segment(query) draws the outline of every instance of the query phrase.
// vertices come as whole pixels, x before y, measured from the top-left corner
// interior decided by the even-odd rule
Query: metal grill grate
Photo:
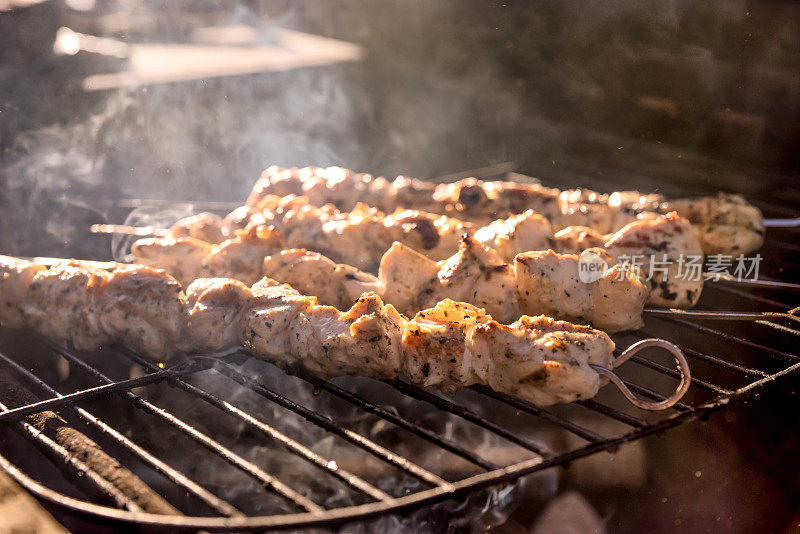
[[[196,356],[168,368],[159,368],[123,346],[98,354],[79,354],[31,334],[28,339],[0,329],[1,339],[13,339],[0,354],[0,372],[13,377],[43,400],[11,407],[0,397],[0,439],[12,428],[53,455],[94,485],[97,495],[91,497],[59,487],[17,467],[3,448],[0,465],[36,496],[77,513],[129,523],[192,530],[253,530],[333,524],[403,510],[458,496],[603,451],[708,414],[800,369],[800,356],[791,352],[799,332],[778,323],[780,317],[755,322],[723,321],[700,316],[653,313],[644,330],[614,338],[621,348],[646,337],[662,337],[679,345],[692,366],[691,388],[683,401],[663,412],[646,412],[629,405],[613,387],[605,387],[595,399],[544,409],[479,386],[450,399],[399,381],[384,384],[370,381],[324,381],[312,376],[287,377],[269,363],[255,362],[241,351],[221,357]],[[164,493],[183,496],[169,501],[184,516],[146,513],[136,501],[105,480],[90,463],[81,460],[25,421],[27,416],[55,408],[70,424],[95,436],[99,444],[145,480],[157,475],[173,489]],[[143,420],[159,428],[159,438],[166,443],[193,443],[177,453],[226,463],[228,471],[253,479],[266,499],[271,494],[289,513],[252,513],[226,497],[221,487],[198,478],[193,471],[177,465],[170,451],[154,448],[151,440],[141,440],[131,428]],[[266,417],[241,400],[243,391],[265,406],[275,406],[294,414],[303,424],[348,443],[365,460],[370,457],[396,474],[397,486],[411,491],[393,491],[373,473],[358,469],[358,463],[324,455],[305,439],[311,434],[283,428],[281,419]],[[249,432],[256,442],[295,457],[321,474],[319,483],[336,485],[348,494],[347,506],[326,507],[321,496],[286,473],[276,473],[237,449],[234,437]],[[454,477],[444,462],[426,462],[415,458],[338,418],[339,411],[319,409],[325,404],[338,403],[375,419],[466,464],[467,475]],[[679,374],[655,353],[634,357],[619,370],[625,384],[638,395],[659,402],[673,389]],[[800,310],[782,302],[776,292],[721,284],[709,284],[703,297],[704,309],[729,309],[732,301],[750,312],[764,308],[796,316]],[[429,424],[429,415],[444,414],[511,446],[516,456],[503,462]],[[318,403],[299,402],[245,368],[256,364],[265,374],[300,383],[304,391],[317,394]],[[543,429],[572,435],[571,446],[555,447],[536,433]],[[132,364],[144,371],[140,376],[118,380],[100,369],[128,369]],[[232,386],[235,394],[219,395],[203,377],[211,376]],[[190,421],[201,404],[205,414],[215,413],[213,426]],[[53,378],[60,359],[68,364],[69,380]],[[397,410],[391,400],[399,398],[414,402],[414,410]],[[166,402],[165,392],[176,395],[179,389],[189,404]],[[56,390],[71,384],[68,394]],[[38,354],[33,346],[45,346]]]
[[[473,408],[398,381],[385,385],[434,408],[454,415],[531,453],[532,457],[503,466],[387,406],[371,401],[356,391],[309,376],[302,377],[310,387],[351,404],[473,464],[479,472],[455,482],[416,463],[322,413],[294,401],[236,368],[248,356],[238,353],[215,359],[200,357],[164,370],[150,363],[123,347],[114,352],[117,358],[140,365],[146,372],[139,378],[115,381],[73,352],[51,343],[52,354],[65,358],[75,372],[81,372],[95,384],[63,396],[34,373],[6,354],[0,353],[2,365],[48,400],[0,412],[0,422],[18,424],[24,416],[54,408],[71,411],[86,425],[100,430],[106,439],[170,480],[217,516],[167,516],[144,513],[111,486],[104,489],[119,509],[101,506],[70,497],[39,484],[2,456],[0,465],[40,497],[76,511],[129,522],[195,529],[252,529],[324,524],[366,517],[417,506],[495,484],[512,481],[521,476],[605,450],[704,415],[752,392],[800,368],[800,356],[680,317],[652,320],[648,330],[618,340],[623,346],[628,338],[657,335],[668,322],[686,329],[694,339],[704,334],[729,347],[724,358],[706,353],[693,346],[682,345],[695,370],[688,398],[664,414],[653,414],[622,406],[615,391],[602,392],[598,399],[583,401],[566,408],[544,409],[484,388],[472,388],[479,394],[508,405],[579,437],[585,445],[558,452]],[[298,513],[249,517],[242,514],[236,507],[126,436],[125,422],[103,420],[77,405],[84,401],[115,394],[226,461],[232,469],[241,471],[294,506]],[[365,504],[328,510],[294,487],[292,481],[276,477],[176,414],[130,390],[162,380],[230,416],[233,421],[261,434],[265,439],[335,477],[366,500]],[[335,435],[419,481],[421,490],[405,496],[391,495],[366,478],[341,467],[335,458],[326,458],[260,418],[192,382],[193,376],[212,370],[269,401],[299,415],[307,422]],[[635,393],[654,400],[664,399],[658,387],[644,385],[643,371],[649,370],[665,379],[675,379],[676,371],[653,359],[636,356],[627,371],[635,377],[624,380]],[[610,436],[594,429],[591,421],[604,418],[615,420],[625,429]],[[59,448],[40,433],[29,432],[30,439],[41,441],[45,447]],[[729,359],[736,345],[750,353],[738,362]],[[91,465],[81,464],[74,467],[99,480]],[[758,325],[765,330],[777,332],[768,325]]]

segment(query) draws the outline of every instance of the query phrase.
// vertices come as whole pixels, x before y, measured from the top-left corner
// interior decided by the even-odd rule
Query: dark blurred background
[[[426,179],[499,162],[514,161],[519,171],[560,187],[583,185],[606,191],[630,187],[682,196],[725,190],[741,192],[772,216],[797,216],[800,195],[800,2],[782,1],[650,2],[627,0],[593,3],[576,0],[524,2],[404,1],[107,1],[77,0],[34,3],[0,0],[0,254],[111,258],[110,238],[88,234],[92,222],[120,222],[128,213],[114,207],[119,198],[241,201],[266,165],[339,165],[392,177],[401,173]],[[790,388],[719,415],[714,425],[694,424],[644,442],[650,464],[643,484],[608,489],[576,478],[570,483],[590,499],[610,531],[776,531],[787,526],[797,506],[797,460],[786,460],[797,447],[796,401]],[[259,50],[290,47],[281,28],[321,36],[358,45],[358,54],[333,55],[314,64],[261,65]],[[184,204],[149,215],[158,222],[186,214],[193,206]],[[534,518],[523,515],[513,524],[524,530]],[[231,74],[229,67],[240,60],[251,65]],[[696,447],[684,450],[684,439]]]
[[[800,7],[797,2],[722,1],[653,3],[625,0],[595,4],[575,0],[510,3],[438,1],[319,2],[257,1],[53,1],[17,8],[12,0],[0,2],[0,116],[0,150],[2,166],[0,250],[17,254],[109,254],[108,242],[87,236],[85,226],[109,215],[95,197],[241,200],[266,165],[338,165],[389,176],[401,173],[428,178],[503,161],[514,161],[520,171],[557,185],[589,185],[605,190],[636,186],[675,195],[724,189],[748,193],[785,190],[784,184],[797,181],[800,164]],[[240,33],[211,37],[214,47],[280,45],[275,28],[286,28],[351,42],[363,47],[363,59],[278,71],[256,68],[245,74],[215,77],[213,63],[191,80],[201,56],[181,57],[179,46],[209,44],[208,29],[234,28]],[[86,91],[86,77],[129,71],[137,58],[104,43],[73,48],[76,34],[109,38],[127,44],[162,45],[137,63],[165,61],[170,72],[188,71],[186,81],[162,83],[113,81],[119,88]]]

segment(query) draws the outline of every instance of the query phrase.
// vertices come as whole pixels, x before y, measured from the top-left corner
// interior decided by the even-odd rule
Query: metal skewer
[[[166,237],[170,235],[169,229],[159,228],[148,226],[143,227],[120,224],[94,224],[90,226],[90,233],[107,234],[120,234],[144,237],[152,236],[161,237]]]
[[[651,315],[670,317],[676,315],[700,319],[738,321],[751,321],[756,323],[774,328],[779,331],[795,335],[800,336],[800,329],[790,327],[766,319],[780,319],[789,320],[794,323],[800,323],[800,316],[796,315],[800,307],[784,312],[740,312],[718,311],[701,311],[678,309],[673,308],[657,309],[647,308],[642,311]]]
[[[800,316],[782,312],[740,312],[718,311],[700,311],[671,308],[657,309],[647,308],[642,311],[650,314],[667,316],[676,314],[681,315],[704,319],[731,320],[753,320],[757,321],[772,318],[788,319],[795,322],[800,323]]]
[[[735,277],[729,274],[723,273],[703,273],[710,277],[705,280],[707,281],[724,282],[769,289],[777,289],[800,290],[800,284],[796,283],[760,279],[756,280]]]
[[[610,369],[594,364],[588,364],[596,371],[610,380],[632,404],[642,409],[653,411],[668,409],[680,401],[691,385],[691,374],[688,362],[680,349],[670,342],[662,339],[652,338],[642,340],[631,345],[616,358],[613,362],[614,369],[625,363],[629,359],[642,350],[649,347],[657,347],[665,349],[673,355],[677,363],[681,378],[676,390],[667,398],[658,402],[647,401],[639,399],[625,384],[619,376]]]
[[[800,217],[796,218],[774,219],[763,219],[763,225],[766,227],[773,227],[777,228],[784,227],[800,227]]]

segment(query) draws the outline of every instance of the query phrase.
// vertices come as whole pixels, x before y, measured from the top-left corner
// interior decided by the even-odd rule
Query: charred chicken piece
[[[696,230],[687,220],[673,213],[654,219],[645,219],[631,223],[610,237],[603,246],[604,250],[612,257],[640,268],[645,277],[650,279],[651,289],[649,302],[658,306],[686,308],[694,306],[699,299],[703,288],[703,273],[690,273],[688,266],[693,262],[702,265],[703,259],[703,249],[698,238]]]

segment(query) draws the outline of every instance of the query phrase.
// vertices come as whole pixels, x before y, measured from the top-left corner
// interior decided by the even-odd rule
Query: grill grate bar
[[[176,371],[169,369],[135,378],[111,383],[101,386],[86,389],[68,394],[7,410],[0,414],[0,421],[16,419],[35,413],[64,406],[76,401],[114,391],[126,390],[161,381],[174,374]]]
[[[789,307],[787,304],[771,299],[750,293],[728,286],[723,283],[719,283],[717,284],[713,284],[713,288],[724,293],[733,294],[746,299],[779,307]]]
[[[772,355],[795,361],[800,360],[800,356],[771,348],[761,344],[753,342],[743,338],[684,320],[676,317],[670,317],[665,319],[677,323],[687,326],[696,330],[716,336],[735,343],[760,350]]]
[[[434,432],[388,410],[384,407],[371,402],[358,395],[350,392],[331,383],[303,373],[301,377],[313,385],[355,405],[368,412],[376,415],[424,439],[436,444],[446,450],[467,460],[476,465],[488,470],[494,470],[501,467],[468,450],[449,439],[443,437]]]
[[[545,458],[551,458],[553,453],[534,441],[518,435],[499,425],[486,419],[477,413],[473,411],[402,381],[396,380],[388,382],[394,388],[411,397],[428,403],[444,411],[449,412],[486,429],[508,440]]]
[[[410,461],[401,455],[394,453],[371,440],[338,424],[331,418],[307,408],[279,394],[260,383],[241,374],[228,364],[223,364],[213,368],[218,372],[274,402],[300,415],[310,422],[324,429],[341,437],[351,443],[358,446],[379,458],[396,466],[419,479],[435,486],[450,486],[447,481]]]
[[[212,438],[165,410],[129,391],[123,393],[134,405],[155,416],[183,434],[197,442],[257,480],[267,488],[271,489],[292,502],[297,506],[310,512],[320,512],[325,510],[306,497],[283,482],[224,446]],[[56,351],[85,372],[102,382],[111,383],[111,379],[70,352],[55,344],[50,344]]]
[[[227,502],[217,497],[179,471],[160,460],[109,425],[86,410],[71,404],[68,407],[75,411],[79,416],[90,424],[101,430],[104,434],[162,474],[174,483],[192,494],[220,514],[230,517],[244,515]],[[59,392],[37,376],[0,352],[0,359],[22,376],[51,396],[64,397]]]
[[[393,499],[390,495],[373,486],[360,477],[344,469],[340,468],[334,460],[326,458],[320,455],[266,423],[216,396],[185,381],[178,377],[174,376],[168,378],[169,382],[216,407],[234,417],[250,425],[281,444],[291,452],[301,457],[338,478],[353,488],[379,501],[387,501]],[[120,351],[131,360],[152,372],[156,367],[125,347]]]
[[[544,410],[529,403],[508,395],[494,391],[487,387],[483,386],[471,386],[469,387],[489,397],[500,401],[531,414],[557,424],[566,430],[590,442],[597,442],[605,440],[605,438],[594,432],[578,425],[551,412]]]
[[[762,321],[754,321],[758,324],[769,326],[773,328],[781,331],[787,333],[798,336],[800,336],[800,330],[792,328],[770,321]]]
[[[633,355],[630,360],[639,364],[674,378],[680,379],[681,375],[680,371],[667,367],[637,355]],[[690,378],[691,383],[703,389],[722,395],[728,395],[734,392],[703,380],[699,379],[692,375]]]
[[[695,350],[681,345],[677,345],[685,355],[716,365],[720,366],[742,375],[749,376],[756,376],[764,378],[770,375],[760,370],[744,366],[730,362]],[[644,329],[641,329],[640,332],[645,335],[639,336],[642,340],[648,337],[658,337]]]
[[[592,410],[612,418],[633,427],[641,428],[647,425],[647,421],[630,415],[594,400],[595,399],[588,399],[583,401],[577,401],[577,403],[588,409]]]

